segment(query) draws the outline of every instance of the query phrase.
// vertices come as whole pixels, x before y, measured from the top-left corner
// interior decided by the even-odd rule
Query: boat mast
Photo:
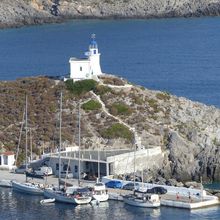
[[[22,133],[24,124],[25,124],[25,114],[26,108],[24,107],[23,115],[20,129],[19,138],[17,149],[16,153],[15,164],[17,167],[17,163],[19,151],[21,140]]]
[[[134,185],[134,193],[135,191],[135,177],[136,163],[136,147],[135,136],[134,138],[134,177],[133,181]]]
[[[79,131],[78,136],[78,149],[79,147],[78,154],[78,186],[80,186],[80,171],[81,173],[80,169],[81,171],[80,160],[80,156],[81,158],[80,152],[81,154],[80,149],[81,151],[80,147],[81,143],[80,139],[81,133],[80,134],[81,130],[80,115],[80,104],[79,102],[78,113],[78,127]]]
[[[25,145],[25,167],[27,173],[28,168],[27,161],[28,163],[27,158],[27,144],[28,146],[27,137],[28,130],[27,115],[27,93],[25,96],[25,104],[26,102],[25,107],[25,140],[26,138]],[[27,181],[27,174],[26,176],[26,183]]]
[[[61,133],[62,117],[62,92],[61,90],[60,99],[60,113],[59,117],[60,115],[59,119],[60,123],[59,128],[59,150],[58,148],[59,156],[59,169],[58,182],[58,186],[60,190],[61,175],[61,152],[60,154],[61,150],[61,146],[62,140]]]
[[[98,178],[97,182],[100,182],[100,151],[99,147],[100,147],[98,144]]]
[[[32,138],[31,127],[30,129],[30,146],[31,150],[30,159],[31,162],[33,160],[33,156],[32,151],[33,151],[32,147],[33,141],[32,143]]]

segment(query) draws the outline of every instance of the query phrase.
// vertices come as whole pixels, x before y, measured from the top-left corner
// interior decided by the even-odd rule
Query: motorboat
[[[109,194],[108,196],[107,190],[105,184],[101,182],[97,182],[94,186],[92,190],[92,197],[93,199],[98,201],[99,202],[103,202],[108,200],[109,198]]]

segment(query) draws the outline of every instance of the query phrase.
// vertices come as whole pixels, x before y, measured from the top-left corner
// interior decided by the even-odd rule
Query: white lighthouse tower
[[[89,47],[89,51],[85,52],[86,58],[84,59],[70,58],[69,62],[70,64],[70,78],[74,80],[74,81],[87,79],[91,79],[98,80],[98,77],[96,77],[102,74],[102,73],[100,65],[100,55],[101,55],[98,50],[98,45],[95,39],[95,34],[93,34],[92,33],[91,40]]]

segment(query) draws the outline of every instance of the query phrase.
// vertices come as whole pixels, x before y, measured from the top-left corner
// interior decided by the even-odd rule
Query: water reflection
[[[160,208],[146,208],[136,207],[125,204],[124,203],[124,208],[126,209],[130,216],[131,215],[136,215],[134,216],[138,219],[142,217],[142,218],[145,217],[147,219],[149,219],[149,217],[155,219],[159,219],[159,218],[161,214]]]
[[[53,220],[71,220],[75,219],[92,220],[112,220],[116,219],[123,220],[140,220],[144,219],[165,220],[171,220],[206,219],[220,219],[220,207],[218,206],[190,211],[185,209],[171,208],[162,206],[158,209],[146,208],[142,208],[130,206],[119,201],[110,201],[101,203],[98,205],[85,205],[75,206],[71,204],[55,203],[41,205],[40,200],[44,197],[27,195],[18,192],[14,192],[10,189],[0,188],[0,220]]]

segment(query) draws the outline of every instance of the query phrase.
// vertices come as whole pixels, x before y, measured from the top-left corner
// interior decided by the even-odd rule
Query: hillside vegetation
[[[33,147],[35,154],[47,149],[51,151],[55,150],[59,143],[59,124],[60,92],[63,91],[62,132],[63,146],[74,145],[78,143],[78,111],[80,103],[81,121],[81,142],[82,148],[89,149],[95,149],[97,138],[101,140],[102,147],[105,149],[114,148],[133,148],[133,136],[132,132],[114,117],[117,117],[136,130],[142,144],[146,148],[153,148],[156,146],[161,146],[164,156],[164,161],[159,169],[148,171],[148,175],[156,178],[158,175],[166,179],[173,178],[180,180],[199,180],[200,176],[205,180],[220,180],[220,110],[214,107],[205,105],[182,98],[177,97],[165,92],[148,90],[142,87],[134,86],[124,88],[119,86],[112,89],[103,82],[121,85],[128,83],[120,78],[106,75],[102,79],[102,84],[91,81],[82,81],[79,87],[73,84],[70,89],[69,83],[44,77],[19,79],[15,81],[4,82],[0,82],[1,103],[0,114],[0,147],[6,150],[16,150],[18,144],[25,103],[25,93],[28,97],[28,137],[31,129],[31,138],[27,139],[29,144],[32,139]],[[110,114],[106,114],[99,102],[90,91],[98,94]],[[24,149],[25,141],[25,133],[23,128],[21,139],[21,148]],[[90,85],[89,90],[84,89]]]

